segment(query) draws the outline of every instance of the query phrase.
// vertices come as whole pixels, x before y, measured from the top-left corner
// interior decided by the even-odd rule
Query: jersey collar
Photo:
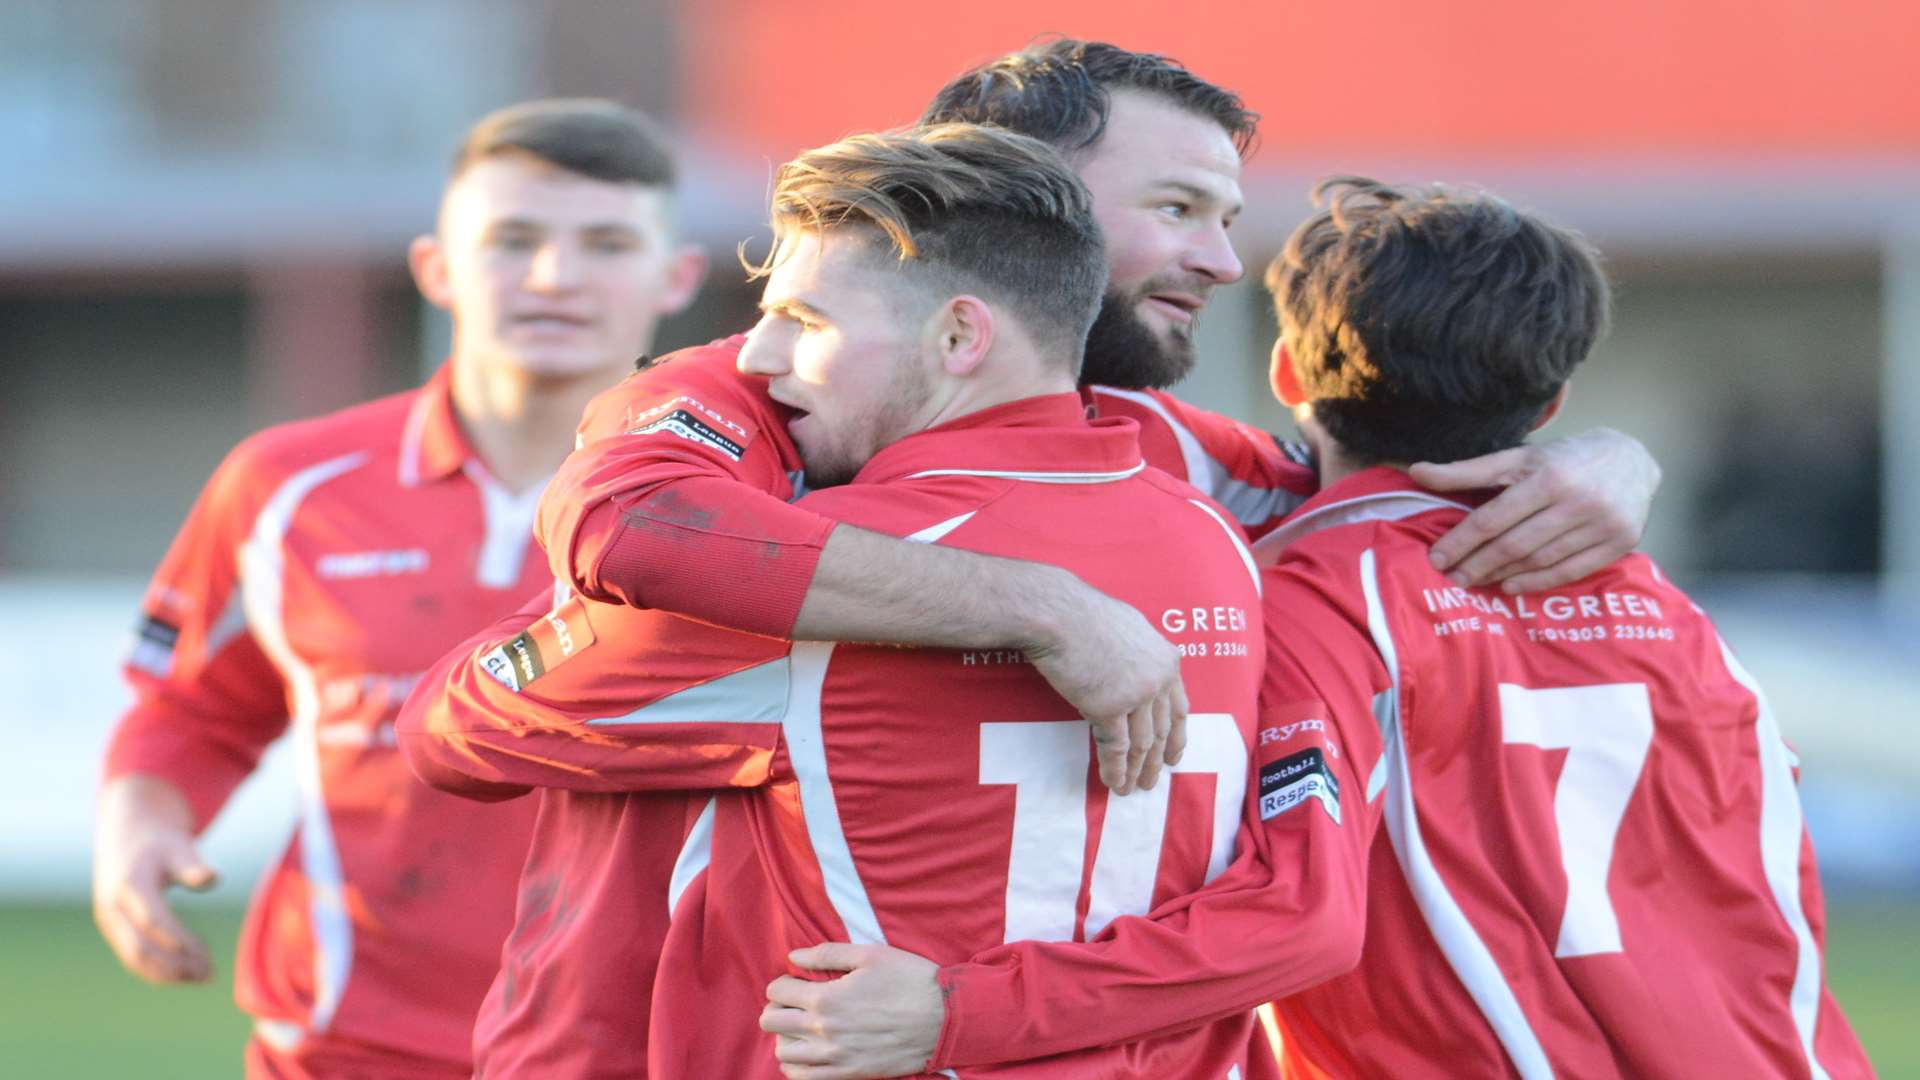
[[[467,461],[476,457],[459,424],[453,408],[451,392],[451,364],[444,364],[416,391],[402,432],[398,464],[399,483],[407,487],[415,487],[425,482],[443,479],[461,470]]]
[[[1421,488],[1407,473],[1385,466],[1377,466],[1353,474],[1319,491],[1253,546],[1258,560],[1271,564],[1288,547],[1309,534],[1335,527],[1369,521],[1392,521],[1446,508],[1468,513],[1484,496],[1473,494],[1460,498],[1439,495]]]
[[[877,453],[855,477],[855,483],[880,483],[926,475],[981,475],[1055,483],[1096,483],[1127,478],[1145,468],[1138,444],[1138,427],[1131,419],[1088,420],[1078,393],[1063,392],[1018,400],[975,412],[901,440]]]

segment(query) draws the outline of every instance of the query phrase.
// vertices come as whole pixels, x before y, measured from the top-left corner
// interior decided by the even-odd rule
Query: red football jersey
[[[1382,467],[1326,489],[1269,540],[1285,553],[1265,581],[1270,611],[1288,612],[1268,676],[1350,735],[1375,726],[1386,749],[1365,787],[1385,823],[1373,850],[1364,956],[1355,972],[1278,1003],[1290,1076],[1858,1077],[1872,1070],[1821,976],[1822,901],[1810,841],[1801,818],[1792,757],[1757,687],[1697,608],[1643,556],[1632,555],[1569,587],[1518,597],[1455,587],[1430,567],[1427,548],[1470,508],[1419,490],[1403,473]]]
[[[1018,654],[786,642],[731,632],[658,612],[576,598],[550,612],[522,612],[450,659],[447,682],[431,674],[402,715],[401,740],[422,775],[437,783],[506,792],[531,784],[559,788],[546,801],[597,793],[699,788],[744,789],[717,801],[710,834],[702,822],[675,882],[676,914],[654,1001],[653,1058],[658,1075],[777,1075],[770,1039],[756,1029],[766,981],[780,973],[788,950],[826,940],[892,943],[946,963],[1021,938],[1084,939],[1188,893],[1227,870],[1245,810],[1263,635],[1252,561],[1233,527],[1193,490],[1142,466],[1132,423],[1087,425],[1078,399],[1061,394],[994,408],[904,440],[878,454],[854,483],[810,496],[801,504],[838,521],[995,554],[1056,562],[1162,620],[1192,653],[1185,665],[1195,740],[1180,768],[1154,792],[1117,799],[1098,784],[1086,729]],[[1025,1067],[1052,1075],[1225,1075],[1244,1066],[1251,1018],[1243,1012],[1179,1036]],[[621,845],[619,828],[587,828],[565,841],[581,853],[574,895],[626,892],[620,879],[583,868]],[[568,924],[581,965],[617,930],[579,918]],[[713,872],[692,875],[710,843]]]
[[[298,784],[299,826],[284,856],[256,890],[236,962],[237,998],[269,1043],[284,1047],[315,1032],[444,1062],[449,1073],[466,1071],[474,1013],[497,965],[532,821],[532,804],[480,807],[414,782],[393,743],[392,718],[422,670],[475,629],[513,610],[551,578],[537,557],[528,557],[535,496],[508,492],[488,475],[459,432],[444,369],[422,389],[257,434],[238,447],[213,475],[157,573],[146,597],[140,638],[125,670],[137,698],[112,735],[106,776],[143,773],[169,780],[186,794],[203,828],[289,723]]]
[[[1228,510],[1255,541],[1267,534],[1317,490],[1319,481],[1305,449],[1226,416],[1192,406],[1163,391],[1122,389],[1092,384],[1081,389],[1082,397],[1099,416],[1132,418],[1140,425],[1142,453],[1149,463],[1187,481]]]

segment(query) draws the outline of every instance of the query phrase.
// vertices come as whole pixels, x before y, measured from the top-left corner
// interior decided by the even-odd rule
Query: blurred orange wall
[[[777,159],[852,131],[910,122],[946,77],[1046,32],[1061,32],[1172,55],[1209,79],[1236,89],[1265,118],[1262,160],[1352,154],[1496,156],[1507,160],[1892,157],[1920,156],[1920,2],[1905,0],[1529,0],[1234,3],[1118,0],[930,4],[891,0],[688,0],[683,8],[682,122],[705,141]]]

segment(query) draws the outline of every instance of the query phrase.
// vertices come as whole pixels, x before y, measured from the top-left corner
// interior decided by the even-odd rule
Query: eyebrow
[[[782,315],[801,315],[816,321],[827,322],[831,321],[830,317],[824,312],[803,300],[795,298],[788,298],[769,303],[763,300],[757,305],[759,310],[765,314]]]
[[[490,221],[486,226],[488,232],[518,230],[546,232],[550,229],[550,225],[536,220],[523,217],[507,217]],[[610,221],[589,223],[578,228],[581,233],[616,233],[639,236],[639,230],[626,222]]]
[[[1243,201],[1229,201],[1220,194],[1189,182],[1175,179],[1164,179],[1156,183],[1155,188],[1156,192],[1177,191],[1197,201],[1208,203],[1216,203],[1230,206],[1235,213],[1244,207]]]

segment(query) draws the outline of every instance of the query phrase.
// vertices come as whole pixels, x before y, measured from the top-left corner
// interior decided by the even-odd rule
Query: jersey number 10
[[[981,784],[1014,786],[1015,805],[1006,900],[1004,940],[1073,941],[1086,845],[1090,734],[1085,720],[981,724]],[[1085,939],[1094,938],[1115,916],[1146,913],[1151,905],[1168,819],[1171,776],[1164,776],[1154,789],[1119,797],[1108,791],[1104,819],[1091,877]],[[1215,775],[1211,845],[1206,880],[1213,880],[1229,863],[1244,803],[1249,754],[1238,725],[1230,714],[1195,713],[1188,716],[1188,748],[1171,774],[1208,773]]]

